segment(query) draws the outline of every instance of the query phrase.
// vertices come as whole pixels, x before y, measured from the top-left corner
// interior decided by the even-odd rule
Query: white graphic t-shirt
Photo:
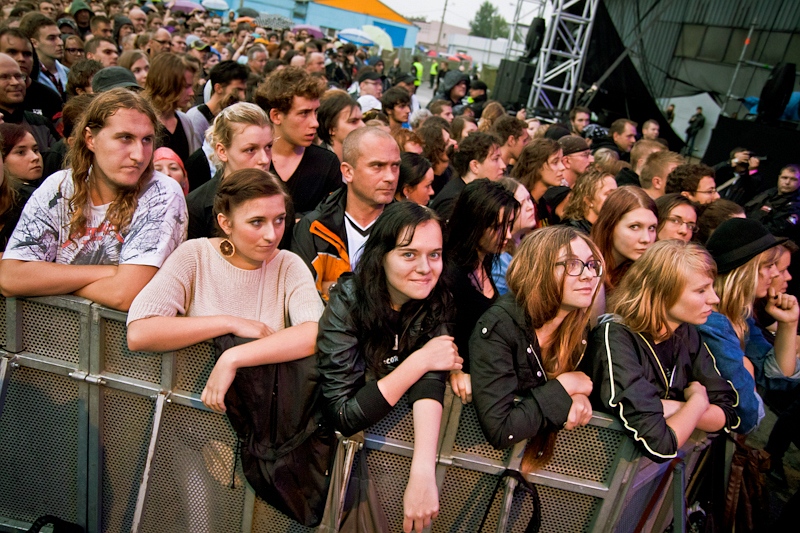
[[[86,230],[82,236],[73,239],[69,234],[69,202],[74,190],[71,170],[64,170],[49,176],[33,194],[25,207],[3,255],[3,259],[56,262],[62,264],[89,265],[109,265],[128,264],[160,267],[169,254],[186,239],[188,218],[186,203],[179,184],[174,180],[158,172],[142,188],[131,223],[124,233],[120,233],[105,218],[109,204],[90,207]]]

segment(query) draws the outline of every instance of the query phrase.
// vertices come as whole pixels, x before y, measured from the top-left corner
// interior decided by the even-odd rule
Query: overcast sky
[[[444,0],[380,0],[384,3],[405,17],[424,16],[430,21],[436,21],[441,20],[442,12],[444,5]],[[445,19],[446,23],[466,28],[470,27],[468,22],[473,19],[479,7],[484,0],[449,0]],[[496,6],[510,24],[513,20],[517,4],[516,0],[491,0],[492,4]],[[529,22],[534,16],[535,3],[528,1],[524,3],[522,13],[524,22]],[[526,10],[528,14],[525,18]]]

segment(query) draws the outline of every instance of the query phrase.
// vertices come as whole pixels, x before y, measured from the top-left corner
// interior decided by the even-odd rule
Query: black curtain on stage
[[[617,118],[629,118],[639,124],[639,131],[645,121],[649,119],[657,120],[660,125],[660,136],[668,141],[671,150],[679,151],[684,147],[684,143],[675,133],[667,122],[662,112],[644,84],[636,68],[627,56],[605,81],[589,106],[598,116],[601,124],[608,127]],[[606,8],[603,1],[598,6],[584,68],[581,86],[587,88],[597,81],[625,50],[621,40]]]

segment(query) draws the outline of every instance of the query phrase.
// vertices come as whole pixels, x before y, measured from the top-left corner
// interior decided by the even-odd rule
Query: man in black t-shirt
[[[319,78],[312,77],[304,68],[290,67],[273,72],[258,88],[254,102],[266,111],[274,125],[275,139],[272,151],[272,170],[283,180],[292,198],[295,215],[289,219],[281,247],[286,248],[290,241],[294,222],[305,213],[312,210],[331,193],[341,188],[342,180],[339,160],[334,153],[313,144],[318,126],[317,113],[320,104],[319,100],[326,88]]]
[[[210,70],[209,77],[212,89],[210,98],[207,103],[201,104],[190,109],[187,114],[192,123],[197,139],[197,144],[202,144],[206,131],[221,110],[233,104],[245,100],[245,92],[248,76],[247,67],[234,61],[221,61]]]

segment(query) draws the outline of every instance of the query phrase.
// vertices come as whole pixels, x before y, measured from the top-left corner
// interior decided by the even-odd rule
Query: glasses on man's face
[[[556,262],[555,265],[565,267],[566,274],[570,276],[577,277],[583,275],[584,269],[588,269],[589,273],[594,277],[599,277],[603,272],[603,267],[602,263],[596,260],[590,260],[586,262],[576,258]]]
[[[14,74],[0,74],[0,83],[6,84],[9,83],[12,79],[23,83],[27,80],[27,75],[22,73],[18,73]]]
[[[691,222],[686,222],[680,217],[675,216],[671,216],[666,219],[667,222],[676,227],[680,227],[681,226],[686,225],[688,231],[693,233],[697,227],[695,223]],[[713,191],[716,192],[716,190]]]
[[[706,190],[703,191],[699,190],[695,191],[695,194],[707,194],[712,195],[717,193],[717,191],[716,187],[713,187],[713,188]]]
[[[84,49],[80,48],[64,48],[65,52],[75,54],[82,54],[84,53]]]
[[[160,45],[168,47],[171,46],[172,42],[169,40],[162,40],[154,39],[154,41],[160,44]]]

